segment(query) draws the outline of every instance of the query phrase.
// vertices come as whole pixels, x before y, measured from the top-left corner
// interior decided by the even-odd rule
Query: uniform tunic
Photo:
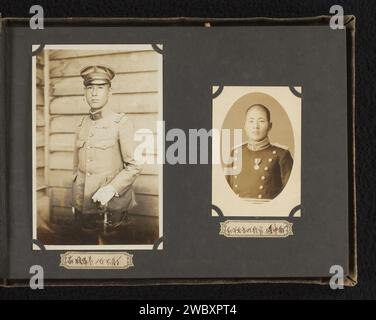
[[[135,196],[132,185],[141,171],[139,166],[133,158],[133,129],[131,124],[125,115],[108,111],[104,117],[94,120],[89,116],[84,116],[79,123],[77,128],[74,155],[73,183],[72,188],[72,206],[83,214],[93,214],[98,213],[98,205],[92,201],[92,197],[98,189],[109,184],[116,190],[117,194],[108,203],[108,210],[111,212],[120,212],[128,210],[136,205]]]
[[[282,191],[288,180],[292,169],[293,160],[289,151],[285,149],[270,144],[263,149],[256,151],[251,150],[246,142],[233,150],[233,161],[230,165],[233,169],[242,167],[239,174],[226,176],[227,181],[234,192],[240,197],[262,199],[273,199]],[[240,152],[241,154],[241,164],[240,161]]]

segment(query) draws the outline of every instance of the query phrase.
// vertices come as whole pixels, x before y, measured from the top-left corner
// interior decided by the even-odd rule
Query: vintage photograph
[[[221,133],[220,145],[221,163],[213,164],[212,187],[213,204],[221,210],[224,215],[237,216],[288,216],[293,209],[300,204],[301,122],[301,87],[228,87],[224,86],[220,94],[213,99],[213,128],[218,129]]]
[[[33,228],[34,250],[43,248],[52,250],[71,249],[152,249],[154,244],[162,235],[162,166],[155,161],[151,163],[135,157],[135,150],[140,142],[134,136],[138,130],[147,130],[152,136],[156,134],[157,121],[163,121],[162,82],[162,45],[133,45],[33,45]],[[154,154],[146,156],[157,158],[157,149]]]

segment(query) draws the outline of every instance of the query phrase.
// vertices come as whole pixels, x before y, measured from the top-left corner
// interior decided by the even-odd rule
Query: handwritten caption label
[[[61,259],[60,266],[69,269],[126,269],[130,267],[134,266],[133,261],[133,255],[126,252],[67,252],[60,255]]]
[[[244,237],[267,238],[284,238],[294,234],[293,233],[292,228],[293,224],[287,221],[283,220],[226,220],[225,222],[221,222],[220,225],[221,228],[219,234],[228,237]]]

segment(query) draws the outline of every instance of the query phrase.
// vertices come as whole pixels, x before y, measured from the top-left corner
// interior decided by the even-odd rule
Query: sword
[[[107,234],[108,220],[108,209],[107,204],[103,206],[104,208],[104,213],[103,228],[103,233],[106,234]]]

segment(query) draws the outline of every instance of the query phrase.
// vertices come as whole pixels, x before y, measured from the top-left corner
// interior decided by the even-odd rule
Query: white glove
[[[108,185],[98,189],[96,193],[93,195],[92,200],[95,202],[100,202],[101,205],[107,205],[108,202],[116,195],[117,195],[117,192],[113,186],[109,185]]]

